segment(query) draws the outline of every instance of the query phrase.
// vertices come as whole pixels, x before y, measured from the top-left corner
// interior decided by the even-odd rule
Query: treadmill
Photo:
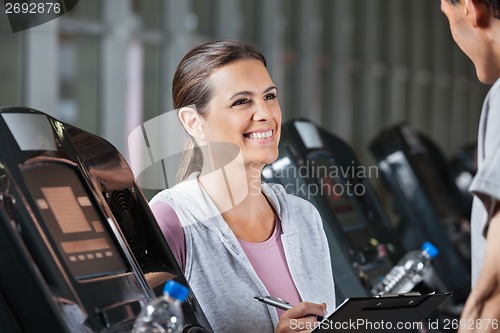
[[[406,124],[399,124],[383,131],[371,142],[370,149],[377,161],[382,172],[382,179],[393,195],[395,209],[400,215],[400,220],[397,227],[407,251],[417,249],[424,241],[431,241],[440,251],[440,255],[434,258],[434,268],[438,277],[436,283],[441,284],[443,288],[454,293],[454,300],[458,303],[465,301],[470,291],[470,224],[455,197],[449,182],[449,172],[448,165],[440,150],[429,138],[414,130]]]
[[[130,332],[136,317],[149,300],[159,295],[165,282],[174,279],[184,285],[189,286],[158,226],[141,191],[135,183],[133,174],[121,154],[106,140],[58,120],[40,111],[22,107],[0,108],[0,218],[0,324],[2,332],[98,332],[107,333]],[[185,320],[184,333],[204,333],[213,332],[192,291],[183,305]]]

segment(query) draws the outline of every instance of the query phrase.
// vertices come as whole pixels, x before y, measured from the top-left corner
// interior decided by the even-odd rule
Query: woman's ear
[[[189,135],[199,140],[204,140],[204,135],[202,127],[202,120],[197,112],[194,107],[183,107],[178,111],[178,115],[179,119]]]

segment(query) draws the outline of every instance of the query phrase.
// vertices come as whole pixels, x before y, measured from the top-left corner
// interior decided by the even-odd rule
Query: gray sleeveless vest
[[[258,295],[268,295],[266,288],[258,277],[235,236],[222,217],[214,203],[195,178],[181,183],[156,195],[151,201],[166,201],[175,211],[182,225],[186,244],[186,260],[185,275],[215,333],[243,333],[256,332],[260,333],[273,332],[278,322],[278,317],[275,309],[253,299]],[[261,183],[262,191],[280,218],[282,225],[282,240],[286,258],[291,274],[300,295],[304,301],[318,303],[326,302],[329,314],[335,309],[335,292],[328,245],[319,214],[312,204],[300,198],[287,194],[281,185]]]

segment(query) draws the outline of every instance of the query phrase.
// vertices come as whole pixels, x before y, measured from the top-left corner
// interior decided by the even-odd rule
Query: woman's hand
[[[276,329],[274,333],[302,332],[310,332],[314,329],[317,322],[316,316],[326,316],[326,303],[319,304],[307,302],[302,302],[283,313]]]

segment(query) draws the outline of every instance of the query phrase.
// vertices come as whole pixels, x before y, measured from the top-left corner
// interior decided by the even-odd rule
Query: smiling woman
[[[207,125],[202,126],[197,120],[204,119],[210,103],[217,110],[248,110],[255,107],[257,95],[262,94],[260,99],[274,101],[274,114],[279,117],[279,122],[275,125],[278,129],[281,124],[281,113],[277,99],[277,90],[267,72],[265,59],[262,54],[244,43],[229,41],[223,41],[215,43],[206,43],[188,52],[182,60],[174,74],[172,94],[175,108],[179,110],[180,118],[192,139],[186,148],[179,170],[178,177],[179,181],[185,180],[193,171],[201,171],[203,160],[200,149],[195,149],[198,145],[196,139],[205,139],[205,131],[211,132],[211,139],[216,138],[218,133],[212,133],[215,131],[226,132],[231,124],[227,123],[233,120],[223,113],[219,112],[210,116],[211,122],[222,120],[222,131]],[[233,74],[242,76],[253,75],[247,79],[260,81],[263,91],[248,91],[240,86],[244,85]],[[231,68],[222,68],[231,63]],[[234,65],[244,60],[244,64]],[[277,150],[278,137],[275,141]],[[193,105],[196,109],[187,107]],[[220,90],[224,94],[217,94]],[[260,89],[257,85],[254,89]],[[214,95],[218,99],[213,99]]]
[[[335,293],[328,245],[319,214],[311,203],[285,193],[281,185],[261,183],[261,173],[264,166],[277,160],[282,119],[277,90],[267,70],[264,57],[249,45],[235,41],[220,41],[203,44],[188,52],[179,65],[173,79],[173,97],[180,121],[191,138],[180,175],[181,182],[172,188],[162,191],[151,200],[150,205],[163,232],[215,332],[288,332],[302,330],[290,326],[291,320],[310,323],[335,308]],[[285,299],[295,306],[285,312],[265,305],[254,300],[255,295],[270,295]]]

